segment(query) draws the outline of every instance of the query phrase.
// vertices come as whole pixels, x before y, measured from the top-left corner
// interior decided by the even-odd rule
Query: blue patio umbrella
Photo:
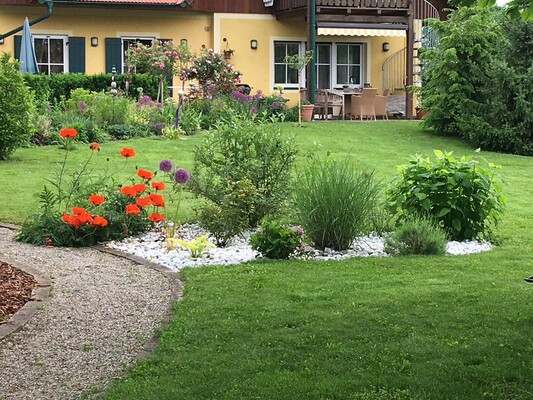
[[[20,67],[19,68],[21,72],[33,73],[37,73],[38,69],[37,62],[32,39],[30,30],[30,26],[28,18],[26,16],[23,26],[21,42],[20,55],[19,59],[20,63]]]

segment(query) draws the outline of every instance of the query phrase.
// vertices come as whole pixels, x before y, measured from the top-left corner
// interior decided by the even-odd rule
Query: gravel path
[[[158,326],[167,317],[172,295],[171,282],[165,275],[151,268],[89,248],[75,249],[36,247],[13,241],[13,232],[0,227],[0,258],[5,257],[12,261],[32,266],[48,274],[54,283],[49,298],[43,302],[39,310],[21,330],[0,341],[0,400],[29,399],[78,399],[83,395],[91,396],[100,393],[112,379],[122,374],[125,366],[131,365],[138,357],[144,355]]]

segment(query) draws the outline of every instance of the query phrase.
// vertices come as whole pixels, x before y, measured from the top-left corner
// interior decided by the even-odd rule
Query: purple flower
[[[184,184],[188,182],[190,178],[190,174],[186,169],[180,168],[176,170],[174,174],[174,178],[175,182],[180,184]]]
[[[78,101],[77,106],[80,111],[85,111],[87,108],[87,104],[83,101]]]
[[[162,159],[159,165],[159,169],[164,172],[169,172],[172,170],[173,166],[172,161],[167,159],[164,159],[163,161]]]

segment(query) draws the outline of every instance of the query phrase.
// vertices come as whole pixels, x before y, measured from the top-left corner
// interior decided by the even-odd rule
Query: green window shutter
[[[121,38],[105,38],[105,57],[106,73],[112,73],[112,67],[115,66],[117,73],[122,73],[122,65],[121,67],[122,57],[121,53],[122,49],[122,42]]]
[[[78,72],[85,73],[85,37],[69,37],[68,40],[69,62],[69,72]]]
[[[14,53],[15,59],[19,60],[20,58],[21,39],[23,37],[20,35],[15,35],[14,38]]]

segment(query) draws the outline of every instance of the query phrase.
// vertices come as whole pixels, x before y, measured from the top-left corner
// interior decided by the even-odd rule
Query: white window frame
[[[40,72],[40,66],[45,65],[47,66],[47,75],[50,75],[50,67],[52,66],[63,65],[63,73],[69,72],[69,60],[68,45],[67,47],[68,41],[68,36],[64,35],[57,35],[37,34],[33,34],[32,37],[34,49],[36,49],[35,41],[38,40],[47,39],[48,41],[51,39],[59,39],[63,41],[63,63],[50,63],[50,46],[48,45],[48,63],[38,63],[38,68]]]
[[[287,89],[298,89],[298,83],[281,83],[275,81],[275,46],[277,43],[298,44],[299,54],[303,53],[305,50],[305,41],[301,40],[301,38],[272,38],[271,43],[271,59],[272,61],[270,65],[272,66],[271,79],[271,87],[275,89],[280,84]],[[301,82],[305,82],[305,67],[301,72],[299,78]]]
[[[333,87],[341,87],[344,85],[349,85],[350,88],[360,88],[364,86],[365,81],[366,77],[365,70],[365,61],[368,57],[367,55],[365,43],[357,41],[358,42],[332,42],[332,55],[331,53],[332,60],[332,83]],[[337,54],[338,46],[342,46],[355,45],[360,47],[360,63],[358,64],[360,68],[360,83],[358,84],[342,83],[338,82],[337,70],[338,66],[337,59]],[[348,65],[353,65],[351,64],[345,64]]]

